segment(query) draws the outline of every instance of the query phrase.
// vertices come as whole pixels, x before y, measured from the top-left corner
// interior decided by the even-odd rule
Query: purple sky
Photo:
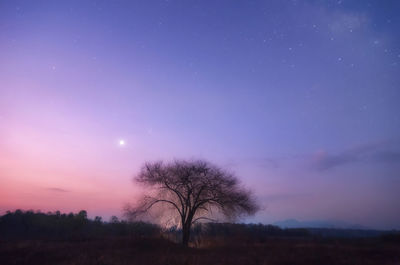
[[[121,215],[123,204],[133,200],[140,190],[130,181],[144,161],[200,158],[208,160],[235,172],[247,186],[253,190],[265,209],[247,221],[268,223],[287,218],[341,220],[376,228],[400,228],[400,36],[399,1],[329,1],[87,1],[0,1],[0,213],[18,208],[69,211],[88,210],[90,216]]]

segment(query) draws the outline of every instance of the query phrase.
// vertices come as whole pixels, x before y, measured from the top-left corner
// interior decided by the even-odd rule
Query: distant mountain
[[[342,221],[336,220],[315,220],[303,221],[299,221],[295,219],[286,219],[288,220],[284,220],[273,223],[273,224],[282,228],[323,228],[344,229],[368,229],[368,228],[358,224],[353,224]]]

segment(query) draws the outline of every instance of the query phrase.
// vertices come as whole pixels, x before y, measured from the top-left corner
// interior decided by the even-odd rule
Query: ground
[[[161,238],[118,238],[114,237],[100,240],[72,241],[21,240],[15,241],[0,241],[0,264],[4,265],[13,264],[69,265],[94,264],[101,265],[144,264],[182,265],[219,264],[223,265],[248,264],[272,265],[277,264],[322,264],[326,265],[351,264],[370,265],[374,264],[385,265],[400,265],[400,244],[396,242],[387,242],[380,239],[361,239],[355,240],[343,239],[277,238],[269,238],[261,242],[231,242],[217,241],[202,243],[202,246],[186,248]]]

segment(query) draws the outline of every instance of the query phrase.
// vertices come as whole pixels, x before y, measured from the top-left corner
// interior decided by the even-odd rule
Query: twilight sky
[[[145,161],[197,158],[206,159],[232,171],[256,194],[265,209],[247,221],[268,223],[288,218],[342,220],[375,228],[400,228],[400,2],[395,0],[257,1],[4,1],[0,3],[0,214],[15,208],[70,211],[88,210],[90,216],[121,215],[123,204],[132,201],[141,189],[134,186],[131,179]]]

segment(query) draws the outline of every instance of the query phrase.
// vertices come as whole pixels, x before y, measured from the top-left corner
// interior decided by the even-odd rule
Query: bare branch
[[[201,220],[205,220],[213,222],[217,222],[219,220],[210,218],[203,216],[201,217],[196,218],[192,221],[192,225],[193,224],[198,221]]]
[[[158,203],[163,203],[172,205],[178,211],[181,221],[181,226],[183,230],[183,243],[187,244],[190,233],[190,228],[193,223],[199,220],[216,220],[210,217],[214,211],[231,218],[244,214],[254,214],[259,208],[251,193],[240,186],[238,180],[234,175],[223,170],[210,163],[201,161],[176,161],[166,164],[162,162],[146,163],[142,168],[135,180],[159,192],[153,197],[145,197],[139,207],[132,209],[128,209],[135,214],[141,214],[150,210],[152,206]]]

